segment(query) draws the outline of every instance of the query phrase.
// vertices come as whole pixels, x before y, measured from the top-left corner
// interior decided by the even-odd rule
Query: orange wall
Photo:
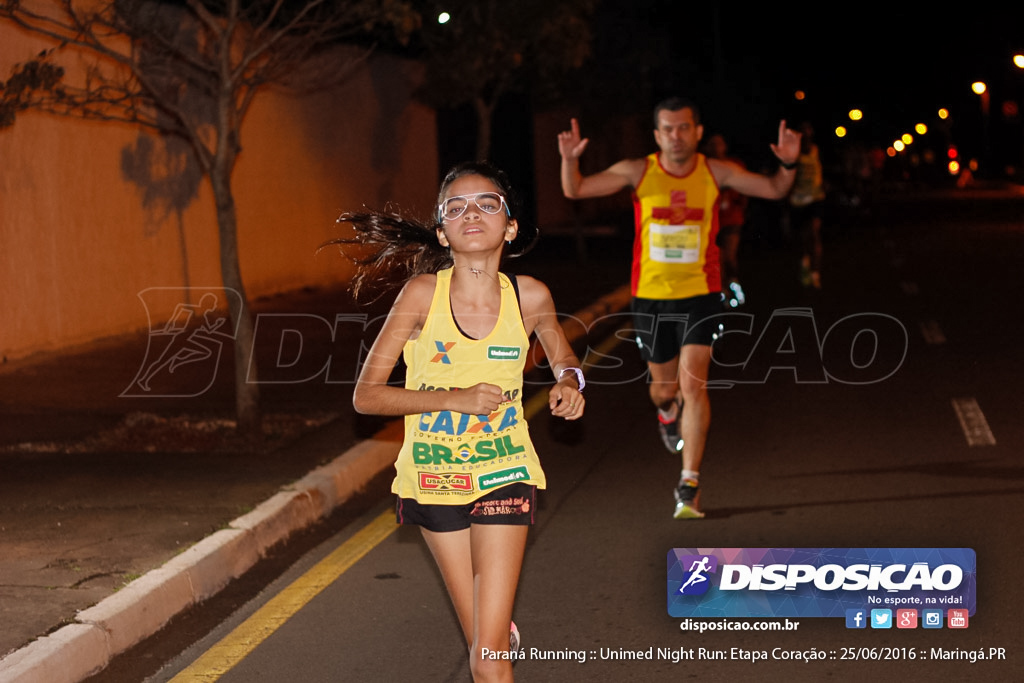
[[[81,121],[24,111],[11,128],[0,130],[0,357],[12,359],[148,327],[148,314],[168,314],[176,301],[169,297],[166,311],[146,310],[137,295],[150,287],[220,287],[216,220],[209,183],[205,178],[191,192],[167,181],[188,157],[163,155],[167,140],[126,124]],[[317,246],[338,234],[334,221],[341,211],[383,207],[388,200],[420,214],[430,211],[438,185],[435,114],[411,98],[419,71],[416,65],[379,54],[364,62],[344,84],[303,98],[271,89],[259,95],[242,128],[242,152],[233,179],[238,212],[241,265],[249,299],[308,286],[342,284],[352,274],[335,252],[315,254]],[[8,77],[13,66],[47,46],[0,23],[0,81]]]

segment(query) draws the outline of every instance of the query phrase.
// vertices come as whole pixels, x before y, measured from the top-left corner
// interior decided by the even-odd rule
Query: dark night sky
[[[653,99],[674,92],[695,97],[703,107],[705,123],[741,139],[748,134],[762,139],[779,117],[810,119],[821,132],[843,122],[849,108],[860,107],[866,114],[859,132],[873,143],[887,142],[918,121],[933,119],[939,106],[949,107],[964,127],[976,126],[981,111],[978,97],[969,91],[971,82],[980,79],[990,83],[994,110],[1005,99],[1024,100],[1024,73],[1010,63],[1014,51],[1024,51],[1024,3],[966,3],[959,3],[940,10],[939,4],[916,4],[912,11],[897,3],[859,8],[852,4],[734,3],[686,3],[675,0],[605,0],[601,6],[597,49],[605,61],[618,57],[632,69],[643,51],[651,52]],[[808,99],[797,105],[791,97],[797,88],[807,91]],[[651,102],[639,102],[641,109],[648,109]]]

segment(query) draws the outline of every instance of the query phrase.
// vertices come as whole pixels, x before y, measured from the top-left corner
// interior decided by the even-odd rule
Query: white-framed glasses
[[[503,194],[491,192],[471,194],[449,197],[438,205],[438,221],[454,221],[464,214],[471,201],[483,212],[490,215],[498,214],[504,207],[506,214],[511,215]]]

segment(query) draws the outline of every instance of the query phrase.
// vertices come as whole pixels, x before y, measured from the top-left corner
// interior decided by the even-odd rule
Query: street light
[[[987,173],[988,168],[989,154],[989,102],[990,94],[985,83],[981,81],[975,81],[971,87],[973,92],[979,96],[980,100],[982,116],[982,157]]]
[[[1013,63],[1018,69],[1024,70],[1024,53],[1017,53],[1012,58]],[[1023,176],[1024,174],[1024,154],[1022,154],[1021,167],[1020,171]],[[1014,117],[1019,113],[1019,109],[1014,113]],[[1022,129],[1024,129],[1024,123],[1022,123]]]

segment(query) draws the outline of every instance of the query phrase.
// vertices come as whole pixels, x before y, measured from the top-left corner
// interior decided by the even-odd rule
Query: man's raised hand
[[[588,138],[581,139],[580,135],[579,126],[577,119],[571,118],[571,130],[559,133],[558,138],[559,150],[562,157],[568,159],[576,159],[580,157],[589,142]]]

